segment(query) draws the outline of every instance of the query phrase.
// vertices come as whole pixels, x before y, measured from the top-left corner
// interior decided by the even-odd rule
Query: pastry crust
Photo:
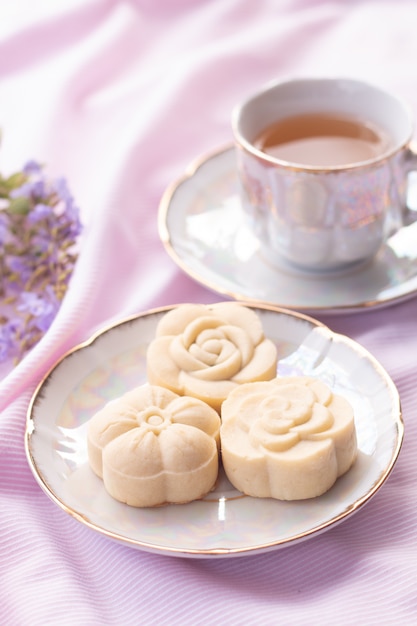
[[[105,488],[112,497],[135,507],[151,507],[169,503],[182,503],[201,498],[213,489],[218,475],[218,455],[220,420],[218,414],[209,406],[195,398],[181,397],[166,389],[145,384],[110,402],[90,419],[88,430],[88,453],[90,465],[94,472],[103,479]]]
[[[253,310],[233,302],[225,302],[212,305],[184,304],[170,311],[161,319],[156,331],[156,336],[149,346],[147,353],[147,376],[150,383],[168,388],[178,394],[196,397],[207,403],[219,412],[222,403],[232,390],[238,386],[247,382],[268,380],[276,376],[277,352],[275,344],[264,336],[261,320]]]
[[[251,383],[244,385],[232,392],[222,406],[221,444],[223,465],[227,476],[235,488],[252,497],[270,497],[282,500],[297,500],[315,497],[323,494],[334,484],[337,478],[349,470],[357,456],[357,446],[353,410],[348,401],[332,392],[329,387],[319,380],[302,377],[277,378],[268,382]]]

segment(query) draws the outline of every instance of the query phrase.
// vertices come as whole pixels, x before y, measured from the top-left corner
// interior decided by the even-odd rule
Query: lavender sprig
[[[77,259],[77,244],[82,228],[78,209],[64,179],[48,180],[44,175],[42,167],[35,161],[29,161],[22,170],[4,179],[0,174],[0,362],[12,359],[17,362],[37,343],[50,326],[65,294]]]

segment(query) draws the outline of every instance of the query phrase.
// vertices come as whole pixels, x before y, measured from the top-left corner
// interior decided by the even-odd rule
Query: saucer
[[[240,300],[270,304],[306,312],[356,312],[371,308],[387,306],[413,297],[417,292],[417,222],[401,229],[389,239],[371,261],[340,273],[309,273],[294,268],[282,261],[268,259],[261,243],[247,225],[239,199],[234,147],[229,146],[198,160],[189,167],[182,178],[171,185],[166,191],[160,203],[158,221],[159,235],[168,253],[182,270],[198,282],[215,292]]]

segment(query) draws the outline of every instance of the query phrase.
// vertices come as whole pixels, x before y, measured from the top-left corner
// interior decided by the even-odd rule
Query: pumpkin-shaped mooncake
[[[136,507],[151,507],[169,503],[182,503],[201,498],[213,489],[218,475],[218,454],[220,419],[216,411],[198,399],[187,397],[182,397],[164,388],[145,384],[110,402],[92,417],[88,425],[88,453],[90,465],[94,472],[103,479],[104,485],[110,495],[120,501]]]

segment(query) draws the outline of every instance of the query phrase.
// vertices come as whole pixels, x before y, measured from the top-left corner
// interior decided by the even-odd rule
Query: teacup
[[[417,218],[417,214],[406,207],[408,174],[417,167],[417,156],[410,146],[413,130],[413,120],[408,106],[395,96],[365,82],[342,78],[308,78],[270,84],[233,109],[232,124],[237,150],[237,165],[243,209],[267,256],[307,271],[341,270],[374,257],[386,239],[404,225]]]

